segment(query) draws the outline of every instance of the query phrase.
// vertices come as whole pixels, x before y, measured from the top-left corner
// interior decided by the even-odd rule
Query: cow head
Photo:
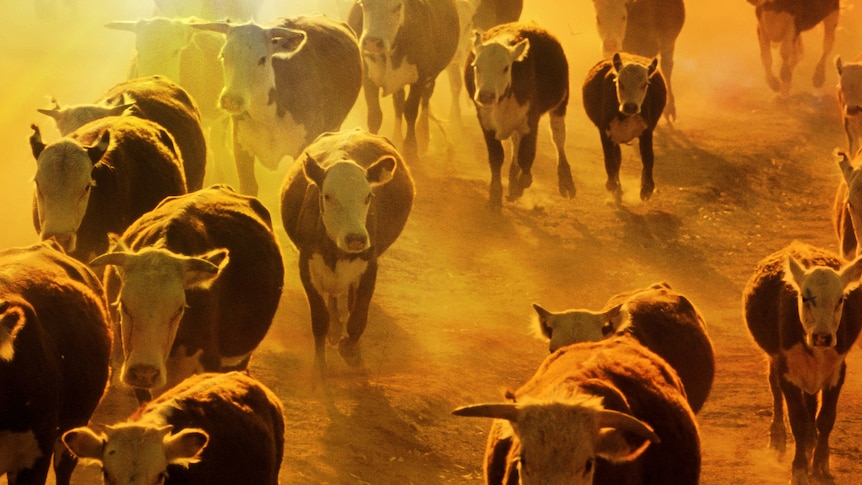
[[[846,210],[851,220],[855,236],[857,241],[862,241],[862,167],[855,167],[846,153],[840,150],[836,149],[834,153],[838,158],[838,164],[844,180],[848,188],[843,202],[843,206]],[[857,244],[857,256],[862,255],[862,245]]]
[[[628,11],[629,5],[637,0],[593,0],[596,13],[596,23],[599,36],[602,41],[602,47],[603,57],[609,57],[615,53],[623,50],[623,40],[627,29]]]
[[[136,35],[136,52],[135,77],[140,77],[161,74],[176,82],[180,82],[180,62],[182,53],[188,45],[196,31],[189,26],[190,20],[175,18],[155,17],[134,21],[117,21],[106,24],[107,28],[131,32]]]
[[[841,321],[846,294],[859,286],[862,275],[862,258],[858,258],[837,271],[829,267],[819,266],[805,267],[792,256],[788,254],[784,267],[784,279],[797,293],[798,310],[804,333],[805,342],[809,346],[816,349],[833,348],[837,343],[837,330]]]
[[[173,434],[171,425],[159,427],[135,424],[121,424],[114,426],[107,426],[104,432],[97,433],[86,427],[73,428],[62,435],[62,441],[75,456],[97,462],[102,466],[103,483],[113,485],[159,485],[165,483],[167,476],[167,466],[172,464],[184,466],[200,461],[200,456],[208,442],[209,436],[204,430],[196,428],[187,428]]]
[[[839,76],[838,93],[840,107],[845,117],[859,117],[862,113],[862,62],[842,63],[840,56],[837,56],[835,61],[837,72]]]
[[[288,59],[301,50],[306,41],[306,32],[279,27],[265,28],[253,22],[235,25],[225,22],[212,22],[214,23],[194,24],[195,28],[226,34],[226,39],[220,55],[224,73],[224,87],[218,102],[221,109],[233,115],[237,115],[247,112],[250,108],[275,110],[273,93],[276,89],[273,59]]]
[[[660,441],[649,425],[627,414],[603,409],[600,403],[600,398],[580,396],[570,401],[530,401],[514,403],[472,405],[455,409],[454,415],[508,420],[520,442],[520,455],[517,459],[521,485],[540,484],[593,484],[596,456],[614,462],[627,462],[636,459],[649,445]]]
[[[186,289],[209,289],[229,261],[227,249],[217,249],[201,255],[192,257],[178,254],[157,245],[134,252],[120,244],[117,250],[97,257],[90,264],[94,266],[110,265],[116,267],[122,282],[117,301],[124,354],[125,359],[121,373],[121,380],[130,386],[149,389],[163,387],[167,380],[165,363],[170,354],[180,323],[186,308]]]
[[[370,61],[385,63],[385,59],[389,56],[399,30],[405,21],[405,0],[358,0],[357,5],[362,8],[363,20],[362,31],[360,36],[359,43],[363,58]]]
[[[36,195],[36,205],[40,230],[40,237],[43,241],[53,237],[68,252],[75,251],[77,242],[77,232],[86,212],[91,192],[95,184],[92,173],[106,152],[110,143],[110,132],[106,130],[95,144],[85,147],[73,139],[65,138],[46,146],[42,141],[40,130],[36,125],[31,125],[34,132],[29,139],[33,155],[37,162],[37,168],[35,177]]]
[[[374,194],[375,187],[387,183],[392,179],[396,166],[396,160],[390,155],[386,155],[365,168],[353,161],[347,160],[336,162],[324,168],[308,155],[303,162],[304,173],[308,182],[318,186],[320,214],[327,235],[336,245],[341,250],[348,253],[360,253],[370,248],[372,244],[366,226],[366,219]]]
[[[622,303],[604,312],[596,312],[588,310],[567,310],[563,312],[551,312],[533,303],[537,318],[537,327],[549,341],[549,351],[554,352],[561,347],[575,343],[601,340],[614,332],[621,324],[623,317],[621,312]]]
[[[509,92],[511,88],[512,78],[511,72],[513,63],[522,61],[528,54],[530,45],[528,39],[524,39],[512,45],[504,38],[499,37],[483,42],[482,34],[475,32],[473,45],[475,56],[471,66],[474,72],[475,83],[476,87],[474,97],[474,101],[479,105],[485,106],[495,104],[502,100]]]
[[[619,112],[624,115],[629,116],[639,113],[643,102],[646,97],[650,77],[657,68],[657,58],[653,59],[649,65],[645,66],[637,62],[629,62],[624,64],[619,53],[615,53],[612,62],[616,74],[615,79],[617,98],[619,105]]]
[[[134,102],[119,98],[112,102],[105,101],[95,104],[84,104],[61,107],[56,99],[52,98],[53,107],[49,109],[37,108],[38,112],[54,119],[58,130],[61,135],[65,136],[86,124],[92,121],[112,116],[119,116],[134,106]]]

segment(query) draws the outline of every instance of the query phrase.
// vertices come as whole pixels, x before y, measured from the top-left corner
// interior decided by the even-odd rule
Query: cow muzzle
[[[242,96],[226,93],[219,96],[219,107],[230,114],[235,115],[243,113],[246,109],[245,99]]]
[[[368,239],[367,235],[355,233],[346,235],[344,239],[345,249],[349,252],[356,253],[364,251],[368,248]]]
[[[137,364],[125,368],[123,375],[123,382],[128,385],[137,388],[141,388],[150,389],[159,386],[162,382],[162,373],[157,367],[143,364]]]
[[[626,116],[630,116],[639,113],[641,107],[637,103],[631,102],[627,102],[620,105],[620,112]]]
[[[818,333],[817,332],[809,334],[809,346],[816,348],[826,348],[833,347],[836,343],[834,338],[831,333]]]
[[[67,253],[73,252],[77,247],[77,236],[75,232],[46,233],[41,234],[41,240],[45,241],[51,239],[52,239],[62,246]]]
[[[481,106],[490,106],[495,104],[499,101],[495,92],[489,91],[481,90],[476,92],[474,98],[477,104]]]

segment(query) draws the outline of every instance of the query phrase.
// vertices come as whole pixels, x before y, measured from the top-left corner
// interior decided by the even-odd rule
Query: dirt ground
[[[698,416],[702,445],[702,484],[781,484],[789,481],[791,455],[778,457],[766,448],[770,409],[765,360],[741,320],[741,291],[757,261],[795,239],[837,249],[829,212],[840,175],[830,151],[845,144],[835,94],[836,76],[830,55],[825,88],[816,91],[809,82],[820,51],[821,27],[803,36],[807,49],[789,97],[777,98],[766,86],[758,54],[753,9],[746,1],[688,2],[688,19],[678,42],[673,76],[679,119],[672,127],[663,121],[655,136],[657,192],[646,204],[637,199],[640,168],[636,145],[623,148],[623,206],[614,206],[604,189],[604,171],[598,135],[583,113],[579,87],[587,70],[601,55],[591,4],[585,0],[564,8],[555,0],[527,0],[522,20],[534,20],[559,36],[569,57],[572,91],[567,124],[567,149],[578,192],[575,200],[562,200],[556,192],[554,154],[546,120],[542,124],[532,189],[517,203],[505,202],[500,214],[487,209],[488,161],[475,118],[465,99],[462,129],[447,123],[454,154],[449,157],[441,130],[433,128],[430,152],[411,166],[417,193],[414,210],[402,236],[383,257],[367,330],[361,342],[368,369],[354,373],[330,350],[330,379],[324,387],[311,386],[312,344],[308,310],[296,268],[297,255],[277,221],[286,267],[284,294],[272,330],[251,361],[250,372],[273,389],[284,402],[287,441],[281,476],[282,484],[445,484],[481,482],[481,458],[490,422],[451,416],[457,405],[499,400],[503,391],[527,381],[546,354],[547,345],[530,334],[531,302],[555,310],[575,307],[599,309],[611,295],[664,280],[691,299],[705,316],[716,354],[717,372],[710,398]],[[148,15],[148,2],[80,1],[77,13],[61,10],[61,20],[35,20],[29,2],[4,3],[9,27],[0,30],[1,139],[3,150],[0,237],[2,248],[36,241],[29,214],[34,166],[27,142],[30,122],[39,122],[48,141],[56,137],[48,120],[35,112],[53,94],[63,103],[88,102],[122,79],[133,44],[132,36],[102,28],[106,21]],[[862,352],[857,346],[847,359],[849,369],[831,442],[834,484],[859,484],[862,471]],[[862,50],[862,3],[846,0],[835,50],[847,61]],[[127,388],[113,386],[93,422],[110,423],[124,418],[135,406]],[[278,220],[277,190],[288,159],[277,173],[260,172],[262,198]],[[447,117],[448,81],[442,76],[433,103],[436,114]],[[266,15],[301,13],[297,3],[266,1]],[[96,468],[78,467],[73,483],[98,483]],[[343,127],[364,126],[364,103],[361,99]],[[383,134],[391,134],[389,110]]]

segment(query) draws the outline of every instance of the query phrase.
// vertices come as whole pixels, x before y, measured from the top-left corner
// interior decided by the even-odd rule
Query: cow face
[[[851,63],[842,63],[840,56],[836,58],[836,66],[839,77],[838,94],[840,106],[845,117],[858,117],[862,116],[862,63],[857,62]]]
[[[73,428],[62,435],[62,441],[75,456],[96,461],[101,465],[104,485],[159,485],[165,483],[167,476],[167,465],[174,464],[184,466],[198,462],[209,438],[205,431],[195,428],[184,429],[171,435],[172,426],[157,427],[134,424],[121,424],[116,426],[107,426],[104,432],[98,434],[86,427]]]
[[[391,180],[396,166],[396,159],[387,155],[365,168],[352,161],[345,160],[334,163],[325,169],[309,156],[304,161],[304,170],[307,180],[318,187],[321,218],[328,237],[333,241],[340,250],[349,253],[360,253],[370,248],[372,244],[366,226],[367,215],[374,195],[374,188]]]
[[[802,324],[806,345],[816,349],[826,349],[834,347],[837,343],[837,330],[841,321],[845,296],[849,292],[859,286],[862,275],[862,257],[836,271],[826,266],[814,266],[807,269],[793,257],[788,255],[784,268],[784,280],[796,290],[799,316]]]
[[[544,309],[537,304],[533,304],[537,318],[537,326],[541,332],[549,341],[549,351],[554,352],[561,347],[579,342],[598,341],[613,333],[621,324],[622,316],[621,312],[622,304],[616,306],[604,312],[595,312],[587,310],[570,310],[555,313]]]
[[[40,239],[45,240],[53,238],[69,253],[76,249],[78,229],[85,215],[92,190],[95,186],[93,171],[107,150],[110,142],[110,134],[106,130],[97,142],[91,146],[84,146],[74,140],[65,138],[47,146],[42,143],[39,129],[34,125],[30,141],[32,152],[37,162],[37,168],[34,180],[36,188],[36,205],[40,230]]]
[[[118,100],[115,104],[104,103],[100,104],[84,104],[61,107],[55,99],[51,99],[54,105],[51,109],[36,108],[38,112],[54,119],[58,130],[61,135],[65,136],[86,124],[92,121],[112,116],[120,116],[128,109],[135,105],[132,103],[122,103]]]
[[[176,82],[180,82],[180,62],[182,53],[189,43],[195,31],[189,26],[185,20],[160,17],[133,21],[119,21],[107,23],[105,27],[136,33],[136,52],[135,77],[141,77],[161,74]]]
[[[148,247],[136,253],[121,247],[119,252],[108,253],[93,260],[90,264],[94,266],[112,265],[118,268],[122,282],[117,301],[125,357],[121,373],[121,380],[132,387],[149,389],[163,387],[167,380],[165,363],[170,354],[178,329],[186,308],[186,290],[195,288],[206,289],[214,282],[228,262],[228,250],[220,249],[195,257],[184,256],[159,247]]]
[[[361,7],[363,15],[363,24],[359,42],[360,48],[363,56],[367,61],[385,63],[391,51],[391,47],[394,43],[397,34],[405,19],[405,0],[360,0],[356,3]]]
[[[596,13],[596,23],[598,32],[602,42],[602,50],[604,58],[610,57],[616,52],[622,51],[623,40],[625,35],[627,26],[628,8],[629,4],[637,0],[593,0]]]
[[[306,36],[305,32],[280,27],[264,28],[252,22],[235,26],[224,22],[196,24],[195,28],[222,33],[226,35],[225,43],[220,53],[224,74],[224,87],[218,101],[220,108],[233,115],[237,115],[250,111],[268,110],[275,112],[275,103],[273,94],[276,90],[273,58],[287,60],[301,50],[305,43]]]
[[[452,413],[461,416],[485,417],[509,420],[520,443],[520,455],[517,459],[521,485],[541,484],[546,485],[593,484],[596,456],[618,463],[631,461],[640,456],[650,443],[660,441],[648,425],[627,414],[606,410],[601,407],[600,399],[592,397],[585,399],[579,396],[570,401],[528,401],[515,404],[484,404],[462,407]]]
[[[636,62],[623,63],[622,59],[619,53],[615,53],[613,59],[613,66],[616,73],[615,80],[617,97],[619,104],[619,112],[624,115],[629,116],[639,113],[647,92],[650,77],[657,67],[657,59],[653,59],[648,67]]]
[[[512,63],[522,61],[526,56],[529,50],[529,39],[524,39],[514,45],[510,45],[505,39],[496,38],[483,43],[481,34],[477,32],[474,35],[474,45],[475,57],[472,65],[476,85],[474,100],[478,105],[484,106],[493,105],[501,101],[510,92],[512,81]]]

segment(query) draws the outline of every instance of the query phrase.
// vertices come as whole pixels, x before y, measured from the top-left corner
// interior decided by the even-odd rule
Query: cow
[[[842,175],[842,179],[839,183],[833,205],[832,219],[839,243],[839,254],[846,260],[851,260],[860,255],[858,241],[862,239],[862,200],[862,181],[860,163],[854,157],[855,165],[845,151],[836,149],[834,153],[838,158],[838,165]]]
[[[117,319],[121,328],[124,360],[120,377],[122,382],[134,388],[138,400],[147,400],[151,393],[195,373],[245,369],[253,352],[269,329],[282,291],[284,274],[280,248],[273,233],[270,214],[257,198],[237,194],[228,186],[217,185],[183,196],[171,197],[138,219],[117,239],[113,250],[94,259],[90,266],[109,266],[104,281],[110,300],[116,302]]]
[[[489,205],[494,209],[502,208],[502,191],[501,172],[504,155],[502,141],[511,137],[513,143],[511,164],[509,174],[509,200],[516,200],[532,182],[531,168],[535,157],[539,119],[545,112],[549,114],[552,137],[557,153],[557,171],[559,192],[562,197],[574,197],[575,189],[565,151],[565,118],[569,96],[568,63],[559,41],[547,31],[531,23],[508,23],[493,28],[481,34],[477,32],[465,69],[465,83],[469,94],[475,105],[487,148],[491,174]]]
[[[814,71],[813,84],[816,89],[822,87],[825,81],[825,68],[826,62],[834,46],[836,29],[839,21],[839,0],[747,0],[754,6],[757,20],[757,33],[760,49],[761,60],[766,74],[766,80],[770,89],[783,95],[789,95],[793,71],[803,56],[803,46],[801,33],[812,29],[822,23],[824,28],[822,52]],[[774,74],[772,68],[772,44],[778,44],[782,61],[778,79]]]
[[[383,119],[378,96],[392,94],[395,111],[395,141],[400,144],[402,140],[402,117],[408,123],[403,140],[403,154],[407,160],[415,161],[420,153],[427,149],[428,139],[429,102],[437,76],[449,65],[458,47],[460,22],[454,0],[357,0],[349,14],[348,22],[354,30],[360,34],[359,41],[364,67],[363,89],[368,111],[367,116],[368,129],[373,133],[378,133]],[[409,94],[403,88],[410,85]]]
[[[858,289],[862,275],[862,257],[845,264],[835,253],[796,241],[760,261],[745,287],[743,295],[744,320],[755,342],[769,358],[769,384],[774,401],[769,446],[783,453],[785,449],[784,401],[795,442],[791,484],[808,484],[809,474],[829,478],[829,437],[836,419],[837,402],[847,372],[844,358],[862,330],[862,290]]]
[[[173,138],[162,126],[135,116],[113,116],[87,123],[67,136],[47,145],[43,143],[38,126],[33,125],[30,143],[36,166],[33,217],[34,225],[42,240],[56,238],[70,255],[85,262],[108,249],[108,234],[121,232],[138,217],[156,206],[164,197],[186,193],[187,189],[182,163]]]
[[[92,460],[102,466],[103,483],[117,485],[160,484],[170,485],[189,484],[233,485],[242,483],[265,485],[277,485],[284,448],[284,421],[282,405],[277,396],[262,383],[242,372],[200,374],[189,378],[134,413],[129,420],[96,431],[88,427],[78,427],[65,432],[62,439],[67,448],[78,457]]]
[[[665,81],[660,71],[656,69],[657,59],[648,60],[641,57],[617,53],[612,58],[600,61],[589,71],[583,85],[583,104],[587,115],[599,131],[607,174],[606,189],[612,193],[617,204],[621,203],[622,195],[619,173],[622,159],[620,145],[637,138],[642,164],[640,197],[644,202],[651,197],[655,188],[653,176],[654,155],[653,148],[653,132],[660,118],[666,102],[667,94]]]
[[[321,133],[338,129],[358,98],[362,82],[362,63],[355,35],[347,24],[321,16],[301,16],[292,18],[277,18],[264,27],[253,22],[236,25],[225,22],[214,22],[194,26],[200,29],[222,33],[227,37],[221,53],[224,71],[224,87],[219,98],[219,107],[231,115],[233,136],[234,154],[241,193],[255,195],[259,189],[254,173],[255,157],[266,169],[275,170],[283,156],[295,157]]]
[[[299,253],[299,273],[308,301],[315,344],[315,372],[322,378],[326,374],[325,348],[327,337],[332,344],[338,344],[341,356],[351,367],[363,367],[358,340],[366,328],[370,303],[376,283],[378,259],[400,234],[411,211],[414,194],[412,177],[402,157],[391,142],[383,137],[356,129],[322,135],[303,152],[299,162],[287,172],[282,186],[280,203],[283,225],[287,234]],[[341,337],[345,319],[347,336]]]
[[[853,62],[843,63],[839,55],[835,58],[835,63],[837,72],[839,76],[838,93],[838,101],[843,123],[849,151],[851,155],[855,155],[860,147],[859,140],[862,135],[862,53],[853,60]]]
[[[150,76],[121,82],[110,89],[107,93],[94,103],[73,105],[62,107],[54,100],[54,106],[49,109],[38,108],[37,111],[54,119],[60,134],[64,136],[68,135],[89,122],[109,116],[134,115],[151,121],[161,126],[173,136],[182,161],[188,192],[202,188],[206,167],[207,145],[201,125],[201,118],[196,103],[182,87],[163,76]]]
[[[701,462],[699,434],[694,414],[686,401],[684,388],[673,369],[662,359],[632,339],[616,338],[599,342],[586,342],[563,347],[546,358],[530,381],[514,392],[508,393],[508,402],[465,406],[454,410],[454,415],[495,418],[487,444],[484,462],[485,484],[630,484],[653,483],[698,484]]]
[[[674,63],[673,58],[676,40],[682,29],[685,19],[685,8],[683,0],[593,0],[596,12],[596,22],[599,35],[602,40],[603,58],[610,58],[615,52],[624,52],[648,58],[659,56],[661,70],[667,85],[667,104],[663,113],[669,122],[675,121],[677,113],[671,82],[671,76]]]
[[[100,401],[108,383],[112,337],[104,290],[96,276],[86,265],[66,255],[56,241],[51,240],[24,247],[0,250],[0,477],[6,475],[10,484],[25,485],[44,484],[53,458],[56,484],[68,485],[76,463],[75,458],[64,451],[58,440],[64,431],[87,424]]]
[[[714,352],[703,316],[685,296],[675,292],[665,281],[641,289],[612,296],[601,311],[579,310],[568,310],[564,312],[550,312],[534,304],[541,333],[549,340],[551,353],[568,344],[618,337],[632,337],[665,360],[676,372],[684,385],[688,402],[695,413],[699,412],[708,397],[715,374]]]

